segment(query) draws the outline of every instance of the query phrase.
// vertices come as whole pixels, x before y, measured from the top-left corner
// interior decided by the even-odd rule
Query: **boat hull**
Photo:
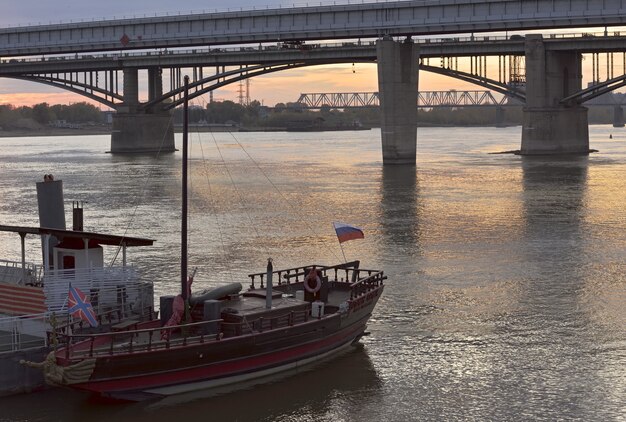
[[[345,350],[362,336],[365,331],[367,322],[382,291],[383,285],[367,302],[352,310],[347,315],[333,314],[291,327],[204,343],[148,352],[98,357],[90,381],[69,385],[74,388],[85,390],[104,396],[130,400],[138,400],[208,389],[262,378],[286,371],[294,370],[332,356]]]

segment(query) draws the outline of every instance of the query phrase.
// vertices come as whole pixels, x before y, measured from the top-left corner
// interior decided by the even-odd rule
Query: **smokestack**
[[[59,229],[66,229],[63,198],[63,184],[61,180],[55,181],[51,174],[44,175],[44,181],[36,183],[37,192],[39,219],[40,227]],[[48,262],[52,263],[53,253],[51,249],[60,242],[54,237],[50,237]],[[44,240],[42,238],[42,255],[45,249],[43,244]]]
[[[73,209],[73,231],[84,231],[83,226],[84,228],[83,221],[83,206],[82,202],[76,201],[72,201]]]

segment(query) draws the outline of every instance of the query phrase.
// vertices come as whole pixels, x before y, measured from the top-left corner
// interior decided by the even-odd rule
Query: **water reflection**
[[[526,223],[526,232],[528,236],[539,236],[546,239],[558,232],[558,238],[563,239],[562,235],[577,241],[580,237],[580,231],[585,209],[585,197],[587,189],[588,167],[588,156],[564,158],[560,159],[551,157],[522,157],[524,214]]]
[[[419,189],[416,166],[408,165],[399,165],[397,166],[382,166],[382,173],[380,209],[380,224],[385,248],[393,250],[395,258],[404,261],[408,258],[412,258],[419,254],[421,249],[420,242],[421,229],[420,222],[421,205],[418,203]]]
[[[186,397],[184,405],[170,402],[115,406],[93,403],[77,392],[61,390],[0,400],[0,420],[168,420],[185,418],[235,420],[396,420],[620,420],[624,419],[626,312],[626,187],[625,146],[612,142],[613,153],[564,159],[483,155],[495,134],[482,128],[431,129],[421,151],[418,166],[382,168],[379,162],[380,133],[360,133],[346,140],[346,133],[325,133],[322,143],[285,134],[252,134],[247,138],[253,157],[261,157],[271,178],[303,214],[312,214],[312,226],[336,243],[328,223],[328,213],[367,226],[366,241],[348,243],[347,257],[362,257],[381,266],[389,277],[384,294],[367,328],[373,334],[363,340],[366,349],[326,363],[315,369],[269,384],[216,397]],[[158,294],[174,292],[177,273],[180,210],[178,204],[180,153],[157,160],[140,157],[119,158],[100,153],[109,140],[87,138],[34,140],[5,148],[0,138],[0,218],[7,224],[36,224],[34,182],[50,171],[66,180],[67,199],[87,199],[86,223],[113,233],[124,232],[135,209],[130,201],[148,184],[128,234],[157,238],[156,247],[131,249],[129,259],[155,281]],[[193,262],[207,262],[208,270],[221,275],[227,266],[246,270],[265,260],[267,243],[256,242],[242,208],[231,191],[231,183],[214,152],[215,166],[208,166],[212,190],[200,188],[207,176],[192,162],[191,236]],[[261,230],[270,233],[268,243],[287,251],[284,263],[315,256],[316,245],[302,221],[286,214],[284,205],[259,172],[253,172],[233,147],[226,160],[250,205],[249,211]],[[19,237],[6,242],[0,237],[2,256],[19,258]],[[223,263],[215,251],[220,235],[218,227],[228,233]],[[212,199],[217,201],[219,222],[204,216]],[[311,155],[320,163],[310,172]],[[326,208],[316,202],[322,196]]]
[[[604,365],[603,360],[593,351],[597,327],[589,317],[589,309],[581,305],[580,295],[585,285],[591,281],[588,276],[589,255],[588,226],[584,216],[589,212],[587,200],[589,157],[552,158],[540,157],[524,157],[522,162],[523,176],[523,202],[526,238],[523,259],[526,265],[520,320],[517,325],[517,335],[511,335],[511,340],[523,347],[535,370],[543,373],[542,377],[522,381],[527,385],[530,401],[549,408],[560,407],[563,414],[576,414],[585,419],[600,411],[601,402],[610,388],[599,381],[598,370]],[[578,367],[575,373],[570,370],[574,364]],[[551,392],[550,398],[546,398],[546,392]]]
[[[520,258],[525,261],[525,277],[544,293],[551,290],[555,294],[562,295],[581,283],[581,270],[585,260],[585,222],[587,181],[588,177],[588,157],[555,158],[545,157],[522,157],[523,181],[523,194],[524,246],[523,250],[524,256]],[[551,301],[555,299],[552,295],[542,295],[540,300]],[[555,309],[550,307],[545,310]]]
[[[223,421],[249,421],[366,420],[367,403],[376,403],[381,401],[382,384],[365,350],[360,346],[332,360],[299,370],[297,374],[289,372],[272,381],[233,391],[210,391],[174,396],[156,402],[127,404],[105,402],[89,399],[86,395],[61,389],[46,392],[0,399],[0,407],[3,413],[0,420],[17,420],[30,403],[38,402],[40,409],[55,409],[54,415],[33,410],[29,417],[29,421],[58,420],[79,420],[83,418],[95,421],[125,420],[174,421],[181,417]],[[63,407],[54,405],[63,401]]]

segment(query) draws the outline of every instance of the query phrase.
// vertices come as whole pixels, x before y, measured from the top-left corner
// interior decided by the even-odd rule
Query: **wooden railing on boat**
[[[255,334],[308,322],[311,318],[310,309],[300,311],[293,311],[271,317],[260,317],[253,320],[245,319],[241,322],[232,322],[221,319],[197,322],[169,327],[157,327],[127,330],[137,325],[128,324],[118,332],[70,334],[71,330],[66,327],[56,332],[61,344],[65,344],[65,358],[69,360],[73,357],[89,357],[119,353],[131,353],[141,351],[150,351],[165,348],[184,346],[190,343],[204,343],[210,341],[219,341],[225,338]],[[367,295],[382,286],[386,277],[382,271],[363,269],[358,268],[359,260],[334,266],[315,266],[334,289],[338,287],[350,291],[349,305],[351,309],[361,306],[360,302],[367,300]],[[279,285],[302,283],[305,276],[313,266],[306,266],[274,271]],[[260,278],[260,287],[263,289],[265,273],[250,274],[252,290],[255,288],[255,279]],[[108,320],[109,324],[116,320],[122,320],[119,315],[112,314],[100,320]],[[172,331],[179,331],[180,335],[172,336]],[[79,323],[76,328],[81,328],[83,324]],[[153,339],[158,332],[158,340]]]
[[[279,270],[273,272],[272,280],[276,279],[279,286],[286,284],[288,285],[303,282],[306,275],[314,267],[322,273],[322,277],[327,278],[329,282],[340,283],[350,283],[351,293],[351,299],[356,297],[381,285],[387,277],[384,275],[383,271],[364,269],[359,268],[360,262],[358,260],[332,266],[316,265],[312,265]],[[260,289],[264,288],[266,273],[256,273],[248,275],[251,280],[250,289],[256,289],[255,282],[257,278],[260,280]],[[345,271],[345,278],[340,275]]]
[[[241,336],[273,330],[308,322],[311,318],[308,310],[304,311],[291,311],[287,313],[269,318],[263,317],[236,323],[232,322],[226,322],[222,319],[203,321],[168,327],[162,326],[142,329],[124,330],[115,332],[97,333],[71,334],[67,332],[57,332],[59,343],[64,345],[64,357],[68,360],[87,357],[112,355],[118,353],[128,353],[148,351],[184,346],[196,343],[200,344],[212,341],[219,341],[224,338]],[[171,335],[175,331],[179,331],[180,335],[175,337]],[[205,329],[210,327],[215,332],[207,333]],[[223,335],[229,331],[232,335]],[[156,333],[158,340],[154,339]]]
[[[120,322],[129,318],[133,318],[137,322],[148,320],[156,318],[158,311],[154,311],[152,307],[150,306],[142,309],[140,313],[129,315],[129,313],[120,308],[112,309],[104,313],[96,314],[96,319],[98,322],[99,326],[109,326]],[[55,329],[58,334],[65,334],[70,332],[83,331],[89,328],[89,323],[82,319],[80,320],[70,321],[60,325],[56,325]],[[59,318],[64,314],[49,313]]]
[[[382,271],[371,273],[366,277],[350,284],[351,291],[350,294],[350,299],[353,300],[360,296],[369,292],[377,288],[382,285],[387,277],[384,275]]]

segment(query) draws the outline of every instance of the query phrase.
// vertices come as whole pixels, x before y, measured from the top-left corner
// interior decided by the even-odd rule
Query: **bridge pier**
[[[379,95],[381,114],[381,129],[383,164],[415,164],[416,160],[417,134],[417,111],[416,107],[418,95],[418,71],[419,49],[412,41],[396,42],[390,39],[383,39],[377,41],[377,56]]]
[[[563,105],[560,100],[582,90],[582,56],[579,52],[546,51],[541,34],[526,35],[525,55],[526,59],[526,104],[524,108],[521,149],[521,155],[589,154],[589,142],[587,109],[575,103]]]
[[[163,110],[146,110],[141,107],[138,95],[138,69],[124,69],[124,101],[117,109],[112,121],[111,148],[110,153],[166,153],[175,151],[173,123],[170,112]],[[149,99],[158,98],[162,93],[162,77],[160,69],[149,69],[148,74],[148,91]]]

